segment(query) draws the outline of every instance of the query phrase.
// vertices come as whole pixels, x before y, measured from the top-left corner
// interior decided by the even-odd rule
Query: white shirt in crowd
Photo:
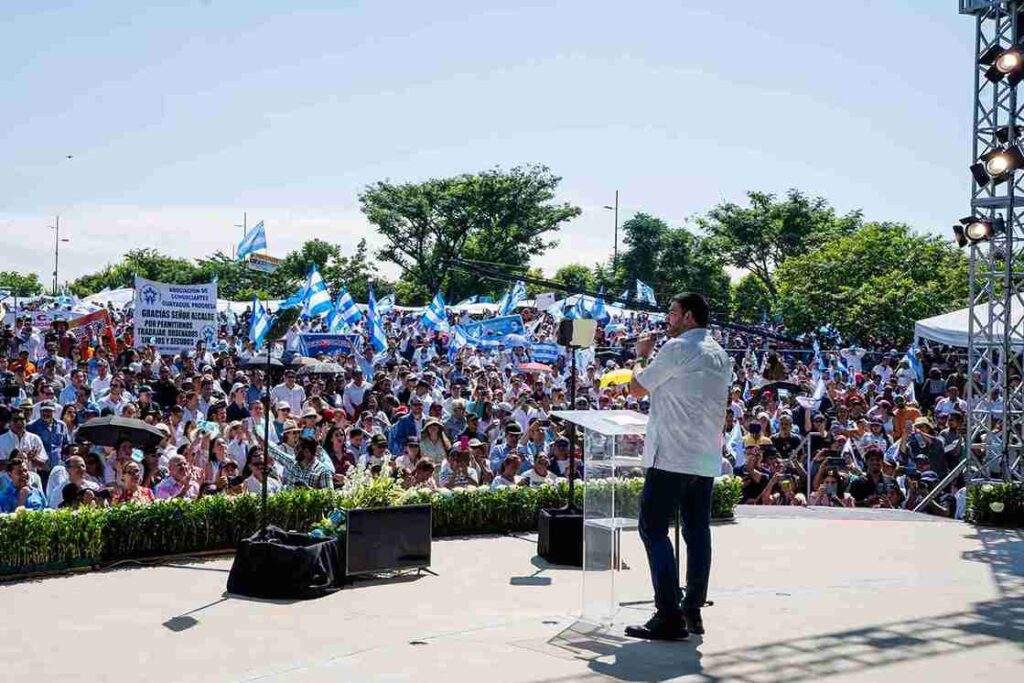
[[[365,394],[369,387],[368,382],[364,381],[358,386],[353,382],[349,382],[345,387],[342,398],[342,406],[349,415],[354,415],[357,407],[361,406]]]
[[[856,347],[849,347],[851,348],[841,350],[840,355],[844,360],[849,370],[854,373],[862,373],[862,360],[866,354],[866,350]]]
[[[298,413],[306,399],[306,393],[303,387],[296,383],[290,390],[284,382],[274,387],[271,391],[271,397],[274,405],[282,401],[287,402],[294,413]]]
[[[705,328],[695,328],[667,341],[652,362],[634,377],[651,395],[650,414],[644,447],[643,467],[715,478],[721,471],[721,451],[719,442],[722,422],[721,407],[727,400],[733,361]]]
[[[955,401],[948,397],[944,397],[936,402],[934,410],[936,416],[947,415],[954,411],[958,411],[962,414],[967,413],[967,404],[963,399],[957,398]]]
[[[44,446],[39,436],[26,430],[20,439],[13,431],[9,431],[0,436],[0,461],[4,461],[8,460],[12,451],[16,449],[23,455],[29,458],[32,454],[44,452]],[[30,469],[35,469],[32,465]]]
[[[112,377],[109,372],[104,378],[97,377],[93,379],[90,385],[93,400],[108,393]]]

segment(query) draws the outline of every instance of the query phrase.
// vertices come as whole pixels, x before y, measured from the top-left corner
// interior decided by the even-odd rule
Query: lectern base
[[[537,554],[545,560],[554,564],[582,567],[583,563],[583,514],[579,510],[559,508],[546,508],[539,512]]]

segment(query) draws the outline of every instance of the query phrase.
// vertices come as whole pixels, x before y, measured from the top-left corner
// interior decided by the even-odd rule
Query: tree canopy
[[[915,321],[965,305],[968,292],[967,258],[950,243],[937,237],[914,234],[907,225],[895,223],[868,223],[851,233],[828,242],[804,254],[788,258],[777,270],[779,307],[788,327],[795,332],[811,331],[830,322],[845,337],[864,340],[869,336],[908,339]]]
[[[378,251],[379,259],[399,265],[404,277],[430,293],[441,289],[451,301],[479,291],[480,280],[470,277],[451,278],[452,268],[448,260],[453,256],[497,264],[504,268],[526,267],[531,257],[542,254],[555,243],[549,238],[567,221],[580,214],[580,209],[565,203],[555,203],[555,191],[561,179],[544,166],[526,166],[505,171],[495,169],[476,174],[399,184],[383,181],[370,185],[359,197],[363,212],[385,240],[385,246]]]
[[[706,235],[711,250],[728,265],[749,270],[764,284],[771,300],[775,300],[778,294],[774,271],[788,258],[801,255],[809,250],[849,234],[862,224],[862,215],[858,210],[839,217],[822,197],[808,197],[798,190],[790,189],[784,199],[778,200],[774,194],[752,191],[747,193],[749,206],[745,207],[729,202],[720,203],[703,216],[696,218],[696,224]]]
[[[22,297],[26,297],[40,295],[43,291],[43,286],[39,280],[37,274],[33,272],[24,274],[16,271],[0,271],[0,290],[8,290],[13,296]]]

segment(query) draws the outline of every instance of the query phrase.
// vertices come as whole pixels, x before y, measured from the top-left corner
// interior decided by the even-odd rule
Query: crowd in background
[[[376,354],[367,342],[348,353],[316,358],[340,365],[329,373],[316,372],[295,350],[299,333],[320,328],[318,320],[294,324],[269,370],[247,336],[250,313],[223,314],[216,340],[165,356],[147,344],[135,349],[130,308],[111,309],[112,325],[106,329],[71,330],[65,321],[37,330],[30,316],[16,316],[0,337],[0,499],[0,512],[231,494],[295,487],[330,488],[343,485],[353,466],[388,471],[407,487],[536,486],[568,477],[570,442],[568,428],[552,412],[560,409],[647,410],[647,402],[630,397],[624,386],[600,386],[604,373],[632,366],[632,340],[639,334],[659,330],[659,316],[636,314],[599,326],[594,346],[577,352],[576,402],[570,403],[570,360],[565,353],[537,364],[533,344],[554,341],[558,315],[520,309],[528,335],[453,349],[451,334],[422,327],[419,312],[393,311],[383,316],[389,349]],[[783,330],[767,328],[713,330],[735,361],[735,384],[727,406],[723,406],[722,471],[743,478],[743,501],[749,504],[859,506],[915,509],[925,495],[963,456],[965,368],[955,352],[924,348],[911,357],[882,340],[866,339],[863,347],[842,343],[825,328],[814,343],[819,347],[770,339]],[[109,415],[137,418],[154,425],[163,435],[158,445],[139,448],[128,440],[105,448],[80,439],[77,431],[89,419]],[[926,507],[935,514],[955,515],[963,497],[956,484]],[[999,396],[983,397],[995,407]]]

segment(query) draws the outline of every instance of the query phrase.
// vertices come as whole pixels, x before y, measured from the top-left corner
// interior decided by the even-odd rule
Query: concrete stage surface
[[[5,681],[212,681],[310,682],[333,681],[644,681],[653,680],[720,681],[1024,681],[1024,534],[892,513],[743,509],[735,522],[714,526],[715,555],[710,596],[715,605],[704,610],[708,635],[682,643],[651,643],[620,638],[622,624],[645,621],[650,605],[623,607],[619,624],[609,631],[581,635],[573,625],[581,600],[580,571],[549,566],[535,557],[535,535],[436,540],[433,568],[438,574],[363,581],[321,600],[285,604],[229,597],[224,594],[230,558],[120,569],[0,585],[0,602],[6,616],[0,647]],[[636,534],[624,536],[622,557],[632,568],[619,574],[620,596],[649,598],[649,576]]]

